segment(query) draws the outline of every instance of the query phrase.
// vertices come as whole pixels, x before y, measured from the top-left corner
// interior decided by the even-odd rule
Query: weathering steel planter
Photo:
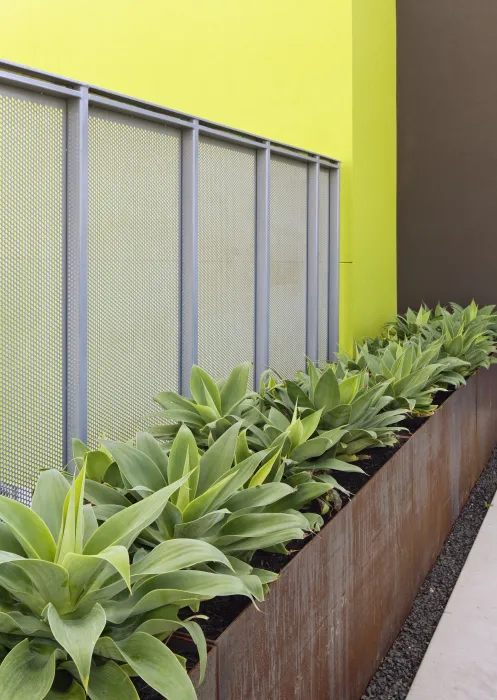
[[[495,366],[490,370],[481,370],[449,398],[365,485],[346,507],[286,565],[260,610],[250,606],[220,635],[210,653],[206,680],[198,689],[199,700],[358,700],[400,630],[421,585],[433,564],[452,525],[485,464],[497,439],[497,370]],[[198,669],[193,669],[192,678],[198,678]]]

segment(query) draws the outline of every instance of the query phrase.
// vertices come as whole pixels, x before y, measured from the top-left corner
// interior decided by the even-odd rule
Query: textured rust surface
[[[191,679],[201,698],[216,700],[217,696],[217,653],[216,648],[211,648],[208,653],[208,659],[205,677],[203,683],[199,686],[199,666],[195,667],[190,674]]]
[[[259,612],[253,607],[242,613],[218,639],[215,663],[210,664],[209,684],[199,687],[199,700],[357,700],[394,640],[408,613],[419,588],[435,560],[452,525],[484,465],[497,438],[497,371],[495,367],[490,371],[482,370],[450,398],[361,490],[358,494],[285,568]]]

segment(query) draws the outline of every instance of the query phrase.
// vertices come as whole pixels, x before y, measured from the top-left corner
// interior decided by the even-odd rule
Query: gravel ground
[[[496,448],[453,527],[435,564],[422,586],[409,615],[399,635],[369,685],[361,700],[405,700],[412,683],[475,539],[497,488],[497,448]]]

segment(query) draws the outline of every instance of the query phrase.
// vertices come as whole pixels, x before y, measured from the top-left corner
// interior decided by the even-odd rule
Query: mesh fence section
[[[65,157],[65,108],[63,102],[2,88],[0,92],[0,257],[1,267],[0,290],[0,492],[28,503],[40,468],[61,467],[63,458],[63,329],[62,325],[63,293],[64,177]]]
[[[329,253],[330,231],[330,179],[329,170],[320,168],[319,177],[319,202],[318,223],[319,231],[318,254],[318,361],[328,361],[328,324],[329,302]]]
[[[269,330],[269,350],[270,366],[286,377],[292,377],[297,369],[303,369],[305,365],[306,341],[306,290],[307,244],[307,165],[284,157],[272,156],[270,168],[270,248],[269,261],[270,265]]]
[[[90,111],[89,126],[88,340],[88,436],[92,446],[103,435],[118,439],[129,439],[137,430],[151,425],[150,412],[156,410],[151,398],[161,390],[178,388],[179,358],[179,238],[180,216],[180,135],[178,131],[132,118],[122,117],[96,109]]]
[[[199,146],[198,303],[198,363],[217,379],[226,377],[234,366],[244,361],[252,361],[254,356],[255,252],[256,158],[255,151],[206,138],[201,140]]]

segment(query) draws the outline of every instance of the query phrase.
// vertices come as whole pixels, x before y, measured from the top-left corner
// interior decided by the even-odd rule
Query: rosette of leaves
[[[170,441],[175,437],[181,424],[186,424],[194,435],[198,445],[204,448],[207,447],[233,425],[241,420],[250,409],[257,394],[248,388],[251,364],[247,362],[235,367],[226,380],[216,381],[205,371],[194,364],[191,372],[190,383],[191,399],[182,396],[175,392],[169,391],[159,393],[153,400],[164,409],[155,414],[155,419],[161,419],[167,422],[155,425],[150,430],[151,434],[163,441]]]
[[[206,645],[201,629],[193,617],[181,620],[178,613],[182,607],[197,608],[200,601],[219,595],[243,594],[252,599],[254,586],[261,586],[256,576],[246,583],[235,576],[188,569],[194,565],[217,564],[228,570],[231,566],[225,555],[208,543],[189,539],[165,542],[149,553],[138,551],[130,561],[129,549],[140,533],[159,517],[170,498],[186,485],[189,477],[185,476],[131,506],[116,513],[99,526],[92,506],[84,506],[86,459],[72,485],[56,470],[42,472],[34,493],[31,508],[0,495],[0,654],[0,696],[14,700],[63,700],[80,700],[88,696],[93,700],[139,700],[130,677],[139,676],[151,687],[170,700],[195,700],[196,694],[185,668],[184,659],[175,655],[163,642],[177,629],[185,628],[197,644],[203,670],[206,662]]]
[[[470,376],[480,367],[488,367],[495,361],[493,357],[496,349],[497,332],[497,316],[494,312],[494,306],[487,306],[480,308],[474,301],[466,307],[453,303],[447,308],[439,305],[432,311],[423,306],[417,313],[409,309],[405,316],[398,316],[392,324],[400,339],[418,337],[424,348],[440,339],[442,357],[454,357],[469,363],[461,371],[462,376]]]
[[[103,440],[101,450],[89,452],[82,443],[75,442],[75,457],[78,462],[86,453],[89,465],[99,465],[88,471],[93,481],[87,480],[85,496],[95,507],[97,518],[102,521],[136,503],[145,502],[155,493],[189,474],[183,485],[172,495],[164,509],[138,536],[138,544],[146,549],[176,538],[194,538],[210,543],[232,557],[249,560],[254,550],[265,549],[296,539],[302,539],[309,526],[307,519],[290,503],[297,488],[281,481],[282,472],[277,474],[278,451],[269,452],[262,450],[253,454],[248,448],[244,433],[240,433],[240,423],[230,426],[203,454],[199,450],[194,436],[186,425],[181,425],[169,451],[148,433],[138,433],[134,445]],[[276,577],[269,572],[255,570],[262,582],[267,583]],[[241,569],[231,560],[237,572]]]
[[[366,369],[370,372],[369,385],[373,386],[386,380],[390,381],[388,392],[392,397],[391,408],[406,408],[418,415],[430,415],[437,408],[432,402],[434,394],[449,387],[457,388],[465,383],[463,374],[468,367],[468,363],[456,357],[442,356],[442,340],[434,341],[423,348],[420,337],[415,336],[402,343],[391,341],[374,355],[366,345],[357,346],[354,360],[348,359],[347,365],[349,369]]]
[[[465,377],[473,374],[481,367],[487,368],[496,361],[494,355],[496,351],[495,321],[496,316],[492,314],[493,307],[485,307],[481,310],[473,301],[468,307],[464,308],[452,304],[452,312],[446,309],[441,309],[439,324],[439,330],[442,342],[442,353],[446,356],[459,358],[467,363],[461,372]]]
[[[326,439],[331,441],[321,455],[312,454],[297,467],[301,470],[363,471],[353,464],[366,449],[395,444],[397,431],[403,429],[397,425],[406,416],[407,408],[387,409],[392,400],[389,390],[391,379],[369,387],[369,373],[365,370],[356,370],[341,380],[337,377],[336,368],[330,364],[323,369],[318,368],[309,359],[306,373],[300,373],[295,381],[267,382],[263,397],[266,404],[290,415],[298,408],[302,420],[316,412],[320,412],[315,434],[309,442],[313,445],[326,445]],[[313,443],[313,439],[320,441]]]

